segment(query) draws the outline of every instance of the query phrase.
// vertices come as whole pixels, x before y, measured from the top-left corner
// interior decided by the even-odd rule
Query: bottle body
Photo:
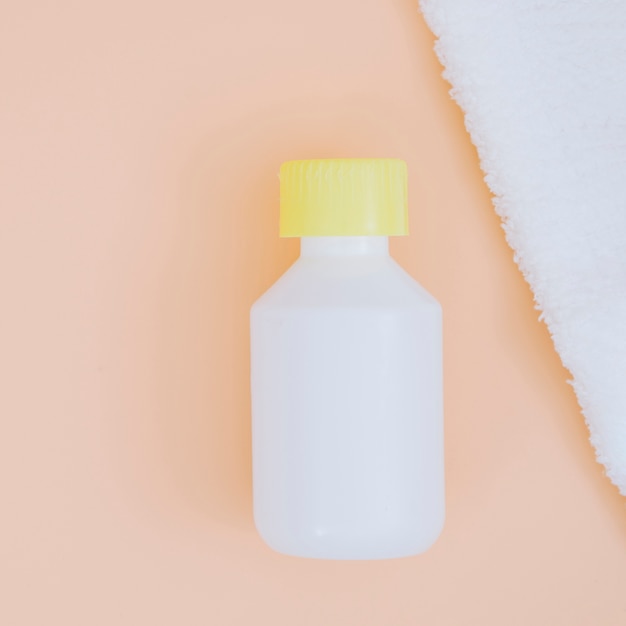
[[[256,526],[264,540],[275,550],[292,555],[333,559],[371,559],[407,556],[425,551],[441,532],[444,516],[441,306],[387,255],[387,237],[317,237],[303,239],[302,255],[281,279],[255,303],[251,313],[251,357],[254,513]]]

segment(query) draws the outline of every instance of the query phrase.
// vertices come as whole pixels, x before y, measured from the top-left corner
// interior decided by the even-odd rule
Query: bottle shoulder
[[[280,308],[326,308],[345,307],[398,309],[431,308],[439,312],[441,307],[436,299],[430,294],[391,257],[301,257],[254,303],[252,312]]]

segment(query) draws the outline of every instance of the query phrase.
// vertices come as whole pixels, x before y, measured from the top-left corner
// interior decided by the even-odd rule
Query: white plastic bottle
[[[388,255],[388,236],[407,233],[406,164],[396,159],[341,159],[287,162],[281,167],[281,236],[301,236],[301,258],[254,304],[251,314],[251,354],[254,518],[260,535],[272,549],[291,555],[330,559],[378,559],[414,555],[427,549],[439,535],[444,522],[444,495],[441,308],[437,302]]]

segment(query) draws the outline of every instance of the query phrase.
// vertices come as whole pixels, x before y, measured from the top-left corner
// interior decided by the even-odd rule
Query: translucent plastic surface
[[[388,256],[386,237],[303,238],[301,258],[253,306],[251,317],[254,516],[260,536],[275,550],[292,555],[332,559],[377,559],[412,555],[426,550],[440,534],[444,518],[441,311],[439,304]]]

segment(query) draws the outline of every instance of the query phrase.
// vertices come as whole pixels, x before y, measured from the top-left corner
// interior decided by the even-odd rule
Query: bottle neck
[[[300,257],[356,256],[389,256],[388,236],[340,236],[334,237],[319,236],[317,237],[302,237]]]

